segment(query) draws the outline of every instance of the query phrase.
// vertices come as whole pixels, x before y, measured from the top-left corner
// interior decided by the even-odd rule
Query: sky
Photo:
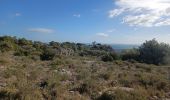
[[[99,43],[120,44],[141,44],[146,40],[150,40],[154,38],[161,42],[170,43],[170,0],[0,0],[0,35],[3,36],[3,35],[16,36],[20,38],[24,37],[31,40],[46,42],[52,41],[65,42],[73,42],[90,43],[94,41]]]

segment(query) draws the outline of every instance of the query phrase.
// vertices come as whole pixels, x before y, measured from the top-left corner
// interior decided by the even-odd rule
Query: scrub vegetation
[[[111,46],[98,43],[94,42],[90,45],[86,44],[65,42],[61,43],[53,41],[49,43],[44,43],[37,41],[25,40],[27,39],[7,36],[2,36],[4,37],[0,37],[0,100],[170,100],[170,65],[169,67],[170,60],[170,47],[168,44],[162,43],[157,42],[155,39],[147,41],[137,48],[125,50],[119,53],[115,52]]]

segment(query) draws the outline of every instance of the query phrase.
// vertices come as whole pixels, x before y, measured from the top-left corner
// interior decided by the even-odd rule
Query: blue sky
[[[153,1],[145,0],[140,0],[140,2],[136,2],[139,0],[0,0],[0,35],[7,35],[20,37],[24,37],[28,39],[35,40],[44,41],[42,42],[54,41],[65,42],[63,41],[77,42],[90,43],[93,41],[104,43],[129,44],[139,44],[147,40],[155,38],[159,41],[163,42],[170,43],[170,7],[170,0],[157,0]]]

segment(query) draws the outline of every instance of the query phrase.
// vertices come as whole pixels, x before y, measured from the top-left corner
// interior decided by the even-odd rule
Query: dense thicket
[[[122,60],[131,60],[131,59],[141,62],[149,64],[164,65],[169,64],[170,58],[170,47],[169,45],[164,43],[160,43],[154,39],[147,41],[141,45],[138,49],[134,49],[126,50],[122,52]]]
[[[6,52],[11,51],[13,52],[15,56],[28,56],[34,58],[39,58],[42,60],[51,60],[56,57],[61,56],[70,56],[74,55],[83,56],[93,56],[98,58],[105,62],[109,61],[118,60],[133,60],[145,63],[151,64],[162,65],[169,64],[170,58],[170,47],[169,45],[164,43],[160,43],[154,39],[147,41],[137,48],[132,49],[124,50],[120,53],[116,53],[112,47],[108,45],[104,45],[99,43],[94,42],[91,44],[74,43],[66,42],[61,43],[52,41],[52,42],[47,43],[43,43],[38,41],[32,41],[24,39],[25,38],[17,39],[16,37],[4,36],[0,38],[0,51],[2,52]]]
[[[164,64],[168,64],[170,59],[169,60],[170,56],[170,46],[168,44],[162,43],[158,43],[154,38],[153,40],[147,41],[141,45],[139,49],[140,55],[140,61],[143,62],[150,64],[157,64],[155,65]]]
[[[39,56],[41,60],[51,60],[57,56],[68,56],[72,55],[87,56],[95,56],[105,60],[103,61],[111,61],[114,59],[116,59],[116,54],[112,48],[112,47],[108,45],[104,45],[94,42],[91,44],[74,43],[66,42],[61,43],[52,41],[48,43],[44,43],[37,41],[32,41],[24,39],[25,38],[17,39],[16,37],[4,36],[2,37],[0,37],[0,51],[3,52],[11,51],[15,53],[13,54],[16,56],[31,56],[29,57],[35,56]]]

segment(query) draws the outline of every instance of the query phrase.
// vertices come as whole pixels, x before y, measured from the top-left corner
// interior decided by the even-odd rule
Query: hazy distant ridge
[[[139,46],[140,45],[127,44],[110,44],[113,49],[118,52],[123,50],[126,49],[138,48]]]

